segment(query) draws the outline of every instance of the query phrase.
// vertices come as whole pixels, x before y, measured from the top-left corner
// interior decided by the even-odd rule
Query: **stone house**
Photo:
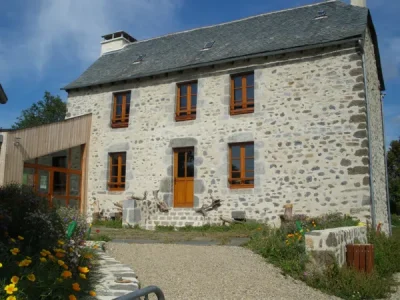
[[[89,216],[98,211],[111,215],[116,212],[114,203],[133,197],[137,199],[124,201],[124,224],[137,224],[150,229],[157,225],[194,226],[220,222],[220,217],[242,217],[279,224],[284,204],[292,203],[295,214],[317,215],[337,211],[382,224],[385,231],[389,231],[389,215],[381,93],[384,88],[377,38],[370,13],[363,0],[353,0],[351,5],[338,1],[326,1],[311,5],[264,14],[222,24],[194,29],[140,41],[123,31],[103,36],[101,55],[80,77],[64,88],[68,93],[68,118],[92,113],[88,161],[86,208]],[[212,198],[222,200],[222,205],[204,216],[194,210],[212,203]],[[143,200],[139,200],[146,191],[148,196]]]

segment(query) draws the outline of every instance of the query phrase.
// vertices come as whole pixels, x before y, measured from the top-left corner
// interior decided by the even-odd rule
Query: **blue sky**
[[[0,106],[0,127],[7,128],[11,126],[22,110],[41,98],[46,90],[59,95],[66,101],[67,95],[61,88],[76,78],[99,56],[101,35],[123,29],[138,39],[150,38],[169,33],[233,20],[257,14],[320,2],[316,0],[187,0],[34,0],[0,0],[2,15],[0,19],[0,82],[8,95],[9,101],[6,105]],[[397,95],[400,95],[400,26],[398,26],[400,11],[400,0],[367,0],[377,30],[386,85],[386,96],[384,100],[385,125],[387,142],[400,136],[400,104]]]

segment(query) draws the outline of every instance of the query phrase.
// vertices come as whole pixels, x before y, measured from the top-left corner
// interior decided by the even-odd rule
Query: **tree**
[[[40,125],[47,124],[64,120],[67,110],[66,105],[57,94],[57,96],[52,95],[46,91],[42,100],[40,100],[36,103],[32,104],[30,108],[23,110],[20,116],[12,127],[14,129],[20,129],[32,127]]]
[[[389,192],[391,205],[392,213],[396,213],[396,206],[400,208],[400,139],[398,140],[393,140],[390,145],[390,148],[387,155],[388,174],[389,188]]]

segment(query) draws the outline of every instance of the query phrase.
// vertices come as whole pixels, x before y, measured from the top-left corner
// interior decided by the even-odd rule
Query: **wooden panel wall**
[[[24,161],[80,145],[89,143],[91,128],[91,115],[89,114],[59,122],[26,129],[8,132],[7,140],[5,170],[4,177],[4,184],[11,183],[22,183],[23,169]],[[81,174],[84,176],[87,174]]]

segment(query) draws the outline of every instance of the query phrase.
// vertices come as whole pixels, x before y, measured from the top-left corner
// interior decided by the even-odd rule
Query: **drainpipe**
[[[389,234],[391,237],[392,233],[392,228],[391,224],[392,224],[391,212],[390,203],[389,191],[388,172],[387,155],[388,153],[386,147],[386,141],[385,132],[383,110],[383,101],[385,94],[381,92],[381,99],[380,103],[381,107],[382,130],[383,136],[383,146],[385,158],[385,171],[386,191],[387,204],[389,227]]]
[[[364,83],[365,97],[367,113],[367,122],[366,120],[367,126],[368,135],[369,159],[369,171],[370,181],[369,179],[370,187],[371,207],[371,211],[372,227],[376,229],[376,215],[375,211],[374,192],[373,178],[372,157],[371,148],[372,150],[371,135],[370,124],[369,120],[370,114],[370,109],[369,100],[368,87],[366,67],[365,58],[364,45],[362,40],[359,40],[358,43],[360,47],[360,50],[362,54],[363,71],[364,79]]]

